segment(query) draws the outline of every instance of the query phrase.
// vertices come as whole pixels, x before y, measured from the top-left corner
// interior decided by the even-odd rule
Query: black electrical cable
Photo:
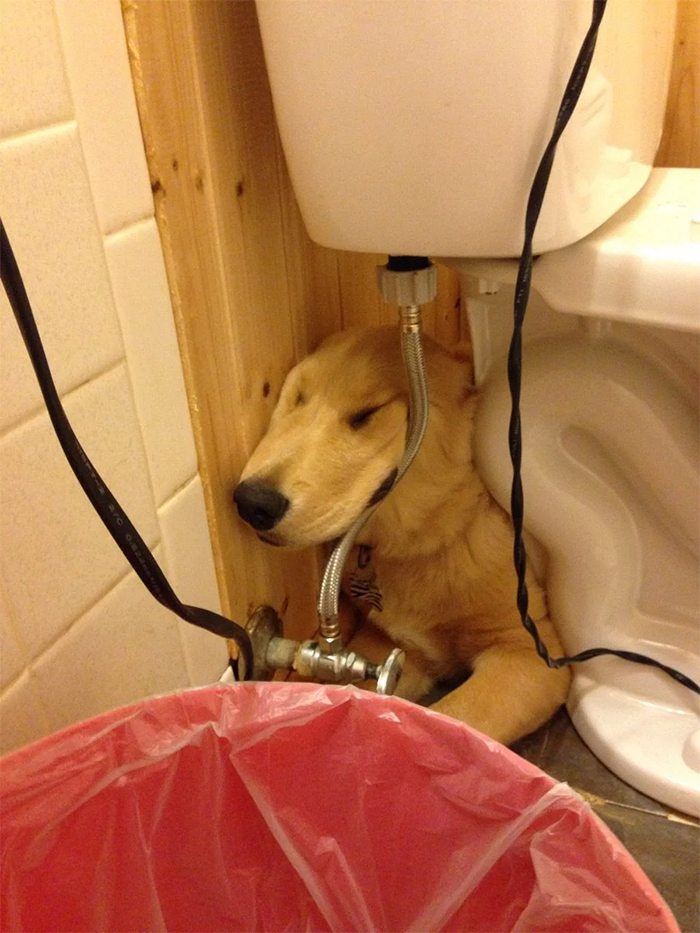
[[[530,292],[533,256],[532,242],[547,186],[558,142],[576,106],[592,60],[600,24],[604,14],[607,0],[593,0],[593,12],[591,24],[585,37],[566,87],[555,122],[554,130],[537,169],[527,202],[524,244],[519,264],[514,303],[514,328],[508,356],[508,376],[512,405],[508,436],[513,475],[511,494],[511,513],[514,531],[514,562],[518,578],[517,604],[523,624],[535,642],[537,653],[551,668],[559,668],[604,655],[609,655],[658,668],[695,693],[700,693],[700,686],[684,674],[656,660],[635,652],[606,648],[592,648],[568,657],[552,658],[528,612],[529,599],[525,577],[526,571],[526,555],[523,537],[524,499],[521,478],[522,443],[520,409],[522,353],[522,330]]]
[[[243,662],[242,678],[238,660],[231,662],[237,679],[250,679],[253,668],[253,654],[249,634],[239,625],[212,611],[183,604],[176,595],[147,546],[83,450],[67,418],[55,386],[21,275],[4,224],[0,218],[0,276],[33,365],[50,418],[61,446],[78,481],[109,532],[134,570],[155,599],[184,620],[235,642]]]

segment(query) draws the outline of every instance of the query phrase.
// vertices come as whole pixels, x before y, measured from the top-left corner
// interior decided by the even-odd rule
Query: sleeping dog
[[[265,543],[281,546],[312,546],[338,538],[370,504],[380,503],[360,534],[345,571],[343,591],[353,604],[359,622],[349,647],[378,662],[394,644],[406,650],[406,664],[396,694],[412,700],[424,698],[440,681],[470,675],[432,707],[508,745],[546,722],[565,700],[570,678],[568,670],[550,670],[537,655],[530,635],[524,630],[515,603],[516,579],[512,561],[512,529],[508,517],[489,494],[474,466],[471,441],[477,399],[468,358],[424,338],[430,398],[429,418],[423,444],[404,477],[393,487],[407,429],[408,389],[396,327],[350,331],[332,336],[288,374],[267,431],[245,467],[234,497],[240,515]],[[530,613],[552,655],[563,652],[549,617],[543,588],[529,572]]]

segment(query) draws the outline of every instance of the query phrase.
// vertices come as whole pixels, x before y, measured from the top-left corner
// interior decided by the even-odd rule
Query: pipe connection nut
[[[395,271],[385,266],[377,267],[377,275],[379,287],[386,302],[390,304],[397,304],[401,306],[423,305],[433,300],[437,293],[437,268],[431,264],[424,268],[407,271]]]

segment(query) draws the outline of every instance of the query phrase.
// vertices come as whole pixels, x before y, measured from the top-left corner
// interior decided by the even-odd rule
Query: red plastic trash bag
[[[282,683],[218,686],[150,700],[77,725],[9,755],[2,761],[2,928],[13,931],[525,931],[678,931],[671,913],[634,860],[578,796],[514,754],[463,725],[409,703],[340,687]]]

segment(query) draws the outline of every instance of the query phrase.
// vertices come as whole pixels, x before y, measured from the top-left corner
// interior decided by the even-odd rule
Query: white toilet
[[[608,0],[593,63],[574,115],[559,145],[534,242],[533,294],[525,325],[522,405],[526,526],[547,547],[550,608],[569,654],[600,645],[653,656],[696,680],[700,672],[698,399],[700,310],[700,169],[650,169],[661,134],[675,22],[675,0]],[[458,268],[474,344],[476,377],[483,391],[475,446],[481,472],[494,495],[508,507],[511,476],[506,437],[510,403],[504,379],[504,357],[512,328],[512,301],[527,195],[592,12],[589,0],[258,0],[258,13],[279,128],[295,192],[310,235],[320,244],[340,249],[432,256]],[[575,667],[569,709],[580,735],[606,765],[639,790],[685,812],[700,815],[700,724],[698,697],[659,671],[607,656]]]

